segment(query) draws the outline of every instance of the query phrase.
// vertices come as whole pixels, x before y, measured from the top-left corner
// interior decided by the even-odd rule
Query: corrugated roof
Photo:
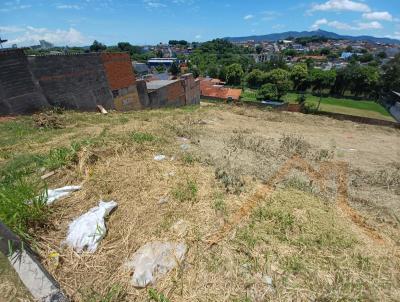
[[[151,90],[155,90],[165,86],[169,85],[178,81],[180,80],[154,80],[156,81],[146,82],[147,88],[147,89]]]

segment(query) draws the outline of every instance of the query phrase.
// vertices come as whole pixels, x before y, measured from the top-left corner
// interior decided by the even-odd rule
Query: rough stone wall
[[[22,50],[12,50],[8,51],[0,51],[0,115],[28,113],[36,111],[49,105],[42,93],[39,86],[33,77],[28,66],[28,61]]]
[[[96,105],[101,105],[107,109],[114,109],[113,97],[111,93],[104,68],[103,63],[98,54],[81,54],[79,55],[32,56],[28,58],[31,71],[39,83],[43,93],[50,105],[55,106],[61,106],[68,109],[89,110],[96,110]]]

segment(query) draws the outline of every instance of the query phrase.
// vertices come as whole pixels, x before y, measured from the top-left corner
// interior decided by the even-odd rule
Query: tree
[[[260,89],[258,89],[257,94],[257,99],[260,100],[269,100],[277,98],[278,93],[276,85],[271,83],[267,83],[267,84],[262,85]]]
[[[278,68],[266,73],[265,78],[266,78],[266,82],[271,83],[275,85],[277,90],[277,99],[280,100],[282,96],[284,96],[290,90],[291,86],[291,82],[289,78],[290,75],[289,72],[283,69],[279,68]]]
[[[258,69],[254,69],[249,73],[248,74],[246,78],[246,81],[249,87],[254,88],[258,88],[264,83],[265,79],[265,73]]]
[[[387,56],[386,52],[382,51],[380,52],[376,55],[376,56],[381,59],[385,59]]]
[[[325,89],[329,89],[334,85],[336,77],[336,72],[333,70],[326,71],[319,69],[312,69],[309,75],[309,80],[314,90],[318,91],[319,97],[319,101],[316,109],[318,112],[322,98],[322,90]]]
[[[215,66],[210,66],[207,71],[207,75],[212,78],[218,78],[219,72],[217,67]]]
[[[306,64],[297,64],[292,67],[290,74],[290,77],[292,81],[294,86],[293,88],[297,91],[302,91],[306,90],[307,86],[308,69]]]
[[[91,46],[90,47],[90,51],[93,52],[99,52],[107,49],[107,46],[101,43],[96,40],[95,40]]]
[[[263,51],[263,47],[261,45],[257,45],[255,49],[256,53],[259,54]]]
[[[228,84],[235,85],[240,85],[242,77],[243,77],[244,73],[241,65],[237,63],[236,63],[229,65],[226,69],[226,80]]]
[[[163,57],[163,53],[161,49],[157,49],[155,53],[157,58],[162,58]]]
[[[177,76],[179,74],[180,70],[178,64],[175,62],[173,62],[169,69],[169,71],[173,76]]]

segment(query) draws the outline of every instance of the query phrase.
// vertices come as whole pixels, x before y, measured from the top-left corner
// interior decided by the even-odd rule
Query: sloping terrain
[[[36,129],[31,118],[26,117],[0,123],[1,164],[8,165],[25,154],[58,154],[60,150],[74,148],[73,156],[63,158],[62,164],[44,161],[39,173],[44,174],[55,169],[55,174],[45,179],[49,188],[81,184],[83,189],[53,204],[46,223],[28,230],[33,239],[46,267],[55,277],[72,301],[165,301],[161,293],[170,301],[286,301],[290,300],[345,301],[349,300],[390,301],[400,300],[400,231],[400,132],[396,129],[344,122],[317,116],[209,104],[198,107],[107,114],[66,112],[57,116],[63,126],[59,129]],[[185,242],[189,247],[184,262],[148,289],[137,289],[131,285],[132,272],[124,265],[140,247],[151,241]],[[117,201],[118,207],[107,220],[108,232],[95,253],[78,254],[63,244],[70,221],[97,205],[100,199]],[[181,220],[188,227],[180,233],[174,226]],[[154,161],[154,155],[167,155],[164,161]],[[50,255],[55,252],[60,255],[57,263]]]

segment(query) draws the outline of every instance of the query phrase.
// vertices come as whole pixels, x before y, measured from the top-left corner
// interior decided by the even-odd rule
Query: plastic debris
[[[69,195],[73,192],[81,189],[81,186],[63,186],[65,187],[54,189],[49,189],[47,192],[48,199],[47,200],[47,204],[51,204],[55,201],[61,198],[65,197]]]
[[[107,202],[100,201],[98,206],[94,207],[84,214],[72,221],[69,225],[66,241],[65,241],[70,247],[74,248],[77,252],[81,252],[86,249],[89,252],[95,252],[100,242],[106,235],[106,228],[104,218],[109,215],[112,210],[117,206],[117,203],[113,201]]]
[[[189,144],[181,144],[180,146],[181,150],[185,151],[189,149],[190,145],[189,147]]]
[[[184,260],[187,248],[185,244],[183,243],[163,242],[155,241],[146,244],[137,250],[133,257],[132,261],[126,264],[129,268],[134,270],[132,281],[132,284],[136,287],[145,287],[150,284],[154,284],[156,280],[163,276],[177,266],[179,262]]]
[[[161,198],[160,199],[158,202],[158,204],[163,204],[168,202],[169,201],[169,197],[167,196],[165,196]]]
[[[166,159],[166,156],[164,155],[156,155],[154,158],[154,160],[158,161],[162,161],[162,160]]]
[[[171,230],[179,237],[183,237],[187,235],[189,226],[187,222],[185,220],[179,219],[171,228]]]

